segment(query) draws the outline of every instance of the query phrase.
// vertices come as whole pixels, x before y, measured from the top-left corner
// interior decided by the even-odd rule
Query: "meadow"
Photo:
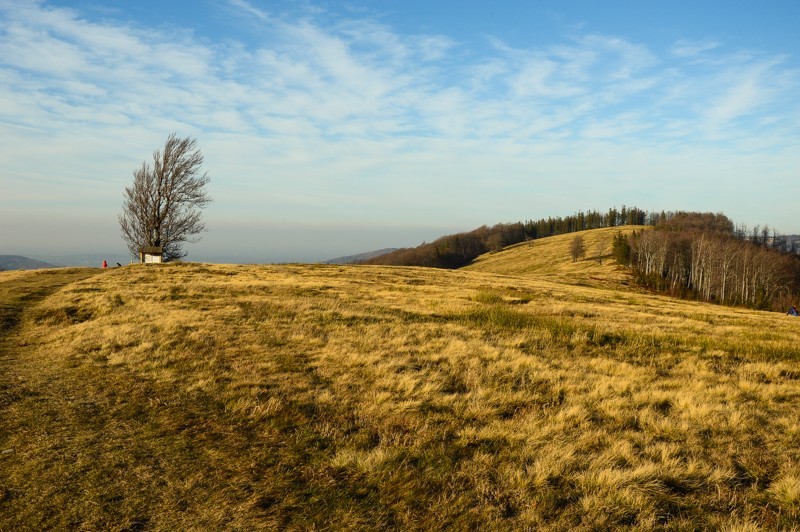
[[[677,300],[637,290],[611,261],[592,258],[593,249],[610,253],[611,230],[587,231],[587,259],[573,263],[567,252],[570,235],[520,244],[456,271],[381,266],[176,264],[0,273],[0,530],[82,529],[91,530],[464,530],[800,530],[800,319],[780,314]]]

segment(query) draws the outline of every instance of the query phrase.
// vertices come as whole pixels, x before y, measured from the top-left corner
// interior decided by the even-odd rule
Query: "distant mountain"
[[[323,261],[324,264],[353,264],[365,260],[390,253],[397,250],[397,248],[385,248],[383,249],[377,250],[349,256],[345,256]]]
[[[129,255],[111,252],[102,254],[98,253],[88,254],[90,253],[60,254],[40,254],[39,256],[42,260],[50,262],[54,264],[72,267],[100,267],[103,261],[106,260],[109,267],[115,266],[117,262],[125,265],[129,264],[131,260]]]
[[[0,255],[0,270],[29,270],[47,268],[55,268],[59,266],[49,263],[21,256],[11,255]]]

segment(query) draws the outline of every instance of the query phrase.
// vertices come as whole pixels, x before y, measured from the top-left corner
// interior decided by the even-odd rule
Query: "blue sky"
[[[214,202],[204,212],[208,228],[200,243],[188,246],[189,259],[219,261],[312,261],[384,247],[408,246],[481,225],[571,214],[576,211],[634,205],[647,210],[693,210],[723,212],[742,225],[768,224],[784,233],[800,233],[797,196],[800,189],[800,2],[594,2],[363,1],[309,2],[243,0],[46,2],[0,0],[0,253],[48,257],[63,253],[126,254],[116,218],[133,171],[173,132],[197,138],[206,159]]]

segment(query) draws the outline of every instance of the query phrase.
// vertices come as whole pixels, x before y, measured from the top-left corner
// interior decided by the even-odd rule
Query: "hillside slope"
[[[621,232],[625,234],[650,228],[648,226],[622,226],[590,230],[554,236],[516,244],[499,251],[480,256],[471,264],[462,270],[543,279],[572,284],[586,284],[600,286],[617,286],[621,283],[627,283],[629,275],[614,262],[612,255],[612,243],[614,236]],[[570,246],[574,238],[579,235],[585,240],[586,257],[578,261],[573,261],[570,254]]]
[[[622,290],[565,283],[542,278],[420,268],[306,265],[262,266],[169,264],[88,271],[69,279],[40,272],[0,272],[0,307],[12,308],[0,360],[0,530],[86,529],[91,530],[426,530],[791,529],[800,519],[800,320],[785,315],[714,306]]]
[[[21,256],[13,255],[0,255],[0,270],[29,270],[51,268],[57,268],[58,266],[45,262]]]
[[[353,255],[343,256],[323,261],[321,262],[324,264],[335,264],[340,265],[349,264],[353,264],[386,254],[397,250],[397,248],[384,248],[382,249]]]

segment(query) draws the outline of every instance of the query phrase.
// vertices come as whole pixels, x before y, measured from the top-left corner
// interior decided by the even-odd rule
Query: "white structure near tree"
[[[163,247],[157,246],[143,246],[139,248],[139,253],[140,263],[146,263],[144,264],[155,263],[163,263]]]

